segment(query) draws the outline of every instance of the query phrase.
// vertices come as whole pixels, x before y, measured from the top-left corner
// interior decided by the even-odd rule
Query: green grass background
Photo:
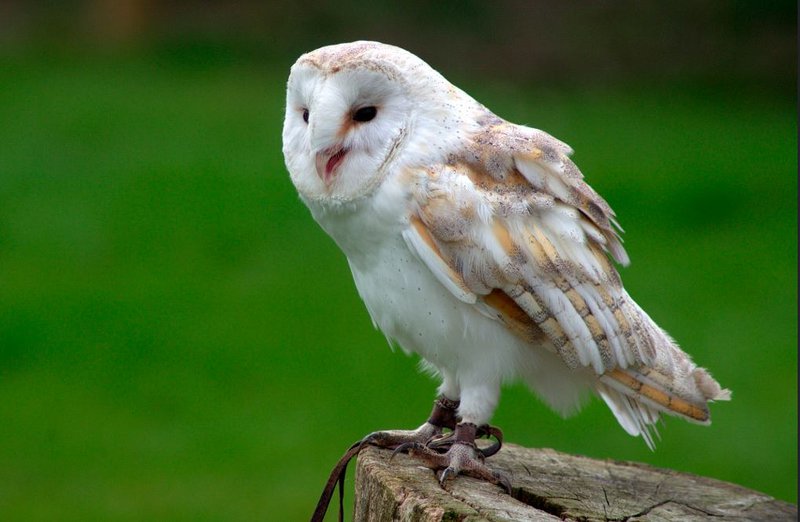
[[[0,515],[1,520],[303,520],[309,516],[330,468],[349,443],[377,428],[415,427],[427,416],[437,383],[416,371],[416,360],[390,351],[358,299],[344,258],[302,206],[283,166],[280,137],[287,62],[271,68],[256,63],[184,61],[160,54],[91,60],[31,54],[0,60]],[[466,77],[459,84],[503,117],[547,130],[572,145],[586,178],[617,210],[633,265],[621,272],[627,287],[640,304],[733,394],[733,402],[712,405],[713,426],[705,428],[667,418],[655,453],[624,433],[601,402],[591,401],[580,415],[563,421],[520,386],[507,387],[494,419],[512,442],[604,458],[630,459],[733,481],[796,503],[797,471],[797,206],[797,180],[795,100],[758,90],[671,85],[549,90],[486,83]]]

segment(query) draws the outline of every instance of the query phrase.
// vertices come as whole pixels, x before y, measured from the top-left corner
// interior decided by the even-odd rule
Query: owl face
[[[326,47],[302,56],[292,68],[288,81],[286,111],[283,132],[284,154],[292,180],[302,195],[309,200],[349,201],[369,193],[378,184],[404,144],[404,140],[417,110],[412,104],[407,82],[396,65],[383,59],[367,44],[356,54],[351,47],[343,51],[340,46]]]
[[[287,99],[283,135],[283,153],[293,182],[305,200],[332,204],[352,201],[371,194],[388,173],[406,166],[424,166],[442,160],[476,128],[475,118],[486,110],[465,93],[454,86],[421,59],[400,48],[375,42],[355,42],[324,47],[301,56],[291,69],[287,87]]]

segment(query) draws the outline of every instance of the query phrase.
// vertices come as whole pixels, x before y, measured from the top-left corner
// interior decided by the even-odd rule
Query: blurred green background
[[[507,387],[494,420],[512,442],[604,458],[636,460],[731,481],[797,502],[797,154],[795,40],[796,5],[791,2],[623,2],[611,4],[502,2],[318,3],[246,2],[73,1],[60,4],[14,1],[0,3],[0,520],[302,520],[308,518],[332,464],[352,441],[377,428],[416,427],[428,413],[437,383],[416,371],[417,360],[389,351],[356,295],[345,260],[300,204],[283,165],[280,136],[287,69],[300,53],[330,43],[371,37],[408,48],[503,117],[546,130],[573,146],[578,166],[618,212],[633,265],[621,273],[631,295],[733,394],[733,402],[713,405],[713,426],[705,428],[666,418],[655,453],[623,432],[604,405],[594,399],[579,416],[563,421],[520,386]]]

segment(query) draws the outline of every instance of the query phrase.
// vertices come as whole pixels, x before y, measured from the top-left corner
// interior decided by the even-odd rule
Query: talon
[[[374,445],[379,446],[375,442],[376,437],[376,433],[371,433],[363,438],[354,445],[356,445],[363,448],[364,446],[369,445]]]
[[[390,463],[397,454],[408,452],[410,453],[413,449],[417,449],[417,446],[420,446],[421,444],[417,442],[408,442],[401,444],[394,449],[390,457]]]
[[[512,491],[512,485],[510,480],[508,476],[502,473],[496,472],[492,472],[495,479],[496,480],[495,484],[503,488],[507,494],[511,495]]]
[[[361,448],[368,445],[384,448],[391,447],[392,445],[392,432],[386,432],[380,431],[371,433],[366,436],[357,443]]]
[[[440,435],[432,438],[427,441],[425,445],[429,448],[438,451],[445,450],[453,445],[454,432],[449,433]]]
[[[444,488],[446,482],[451,476],[454,477],[458,475],[458,471],[449,466],[443,470],[440,477],[439,481],[440,485]]]
[[[479,428],[476,436],[479,436],[488,438],[493,437],[496,441],[486,448],[477,450],[482,454],[485,459],[497,453],[502,448],[503,434],[499,428],[493,426],[485,425]]]

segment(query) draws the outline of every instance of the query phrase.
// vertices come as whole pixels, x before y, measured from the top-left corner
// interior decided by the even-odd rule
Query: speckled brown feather
[[[658,417],[654,410],[667,411],[700,423],[708,422],[707,400],[727,398],[728,394],[701,368],[696,368],[688,357],[628,296],[608,255],[623,264],[629,262],[619,238],[614,212],[606,202],[583,181],[583,176],[568,156],[572,149],[545,133],[510,124],[498,118],[487,116],[471,139],[471,146],[461,155],[450,155],[447,164],[418,171],[415,214],[411,219],[412,225],[444,260],[459,287],[470,289],[502,322],[523,339],[555,351],[569,368],[593,367],[607,394],[621,393],[629,398],[643,425]],[[562,237],[547,220],[563,219],[583,233],[578,237]],[[707,385],[698,387],[698,379]]]

